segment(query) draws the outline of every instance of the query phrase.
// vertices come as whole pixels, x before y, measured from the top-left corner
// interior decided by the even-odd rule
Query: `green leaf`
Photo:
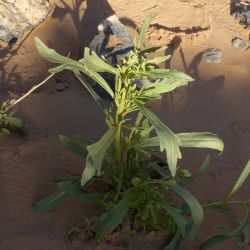
[[[96,82],[108,92],[111,96],[112,97],[114,97],[114,94],[112,90],[106,81],[97,73],[90,69],[89,69],[83,64],[82,63],[63,56],[58,53],[54,50],[53,49],[49,49],[40,39],[36,37],[35,40],[36,45],[37,49],[41,56],[50,61],[56,63],[61,64],[63,64],[59,66],[50,70],[53,72],[58,72],[64,69],[72,70],[75,74],[79,71],[84,73],[94,80]]]
[[[143,47],[145,37],[147,30],[149,27],[152,20],[153,15],[147,15],[144,20],[142,27],[141,27],[138,41],[136,45],[137,48],[140,49]]]
[[[248,162],[244,169],[238,178],[236,182],[228,196],[229,197],[235,194],[245,181],[249,175],[250,173],[250,161],[248,161]]]
[[[48,71],[51,73],[58,73],[66,69],[69,69],[70,67],[70,65],[64,64],[57,66],[53,68],[50,68]]]
[[[170,175],[170,173],[167,168],[166,170],[165,168],[158,165],[159,164],[154,163],[152,166],[152,170],[153,169],[158,172],[158,175],[159,173],[162,177],[166,177]]]
[[[18,118],[14,117],[10,117],[10,122],[12,127],[13,126],[17,128],[21,128],[22,126],[22,121]]]
[[[4,128],[0,128],[0,136],[5,136],[10,135],[10,131],[8,129]]]
[[[224,148],[224,145],[222,140],[218,138],[218,136],[214,134],[210,133],[198,132],[194,133],[182,133],[176,134],[176,135],[179,140],[179,145],[182,147],[186,147],[205,148],[214,149],[219,151],[222,152]]]
[[[142,94],[142,98],[146,97],[148,100],[148,98],[153,99],[159,99],[162,97],[159,95],[166,93],[168,93],[176,89],[177,87],[189,85],[187,81],[183,81],[172,79],[164,79],[160,81],[158,81],[150,86],[149,88],[143,90]]]
[[[84,159],[86,159],[87,155],[88,155],[88,151],[87,151],[86,147],[84,147],[80,145],[75,141],[74,136],[72,139],[68,137],[63,135],[59,135],[59,138],[61,142],[67,149],[71,151],[75,154],[79,156]]]
[[[188,82],[193,81],[193,78],[192,78],[186,74],[180,71],[167,69],[151,69],[153,70],[143,72],[140,74],[145,74],[153,78],[165,78],[169,80],[172,79],[172,80]]]
[[[201,205],[193,195],[188,191],[182,187],[176,184],[169,182],[168,184],[169,188],[181,198],[183,199],[188,206],[190,210],[193,222],[191,227],[190,230],[190,234],[193,238],[200,225],[202,224],[204,215],[203,209]]]
[[[83,194],[79,196],[78,197],[81,203],[85,203],[90,204],[95,203],[99,204],[102,203],[103,195],[99,194]]]
[[[231,231],[224,234],[218,235],[210,238],[204,243],[202,245],[200,249],[201,250],[207,250],[214,246],[215,246],[226,240],[237,237],[238,236],[242,234],[248,223],[249,219],[249,212],[247,207],[247,216],[243,223],[240,224],[236,229],[232,230]]]
[[[146,61],[147,64],[153,64],[157,65],[162,63],[168,60],[169,58],[170,60],[171,55],[166,55],[168,56],[164,56],[156,57],[152,59]]]
[[[75,135],[73,138],[75,142],[84,147],[92,143],[91,142],[91,141],[85,138],[80,135]]]
[[[63,182],[58,182],[57,185],[60,190],[63,191],[70,193],[70,194],[74,194],[78,196],[83,194],[87,192],[81,188],[80,183],[70,183],[67,181],[61,181]]]
[[[148,54],[157,52],[162,51],[167,49],[167,46],[157,46],[159,47],[154,47],[150,48],[140,51],[140,55],[146,55]]]
[[[182,246],[190,231],[190,229],[192,226],[192,220],[189,220],[186,225],[186,235],[184,238],[182,235],[179,230],[178,232],[177,230],[177,232],[174,237],[173,237],[168,245],[163,248],[163,250],[182,250],[180,249],[185,250],[181,248],[183,247]]]
[[[140,124],[143,117],[143,116],[142,112],[139,112],[136,119],[135,124],[136,127],[139,127]]]
[[[142,124],[142,129],[143,129],[140,133],[140,137],[143,138],[149,138],[150,134],[154,128],[154,126],[150,126],[149,121],[146,119],[145,119]]]
[[[108,84],[98,73],[93,71],[86,68],[85,69],[81,71],[91,78],[97,83],[104,89],[109,93],[112,98],[114,97],[114,93],[113,91]]]
[[[217,137],[217,135],[210,133],[202,132],[199,132],[195,133],[183,133],[175,134],[175,135],[178,139],[178,143],[180,147],[186,147],[205,148],[214,149],[219,151],[223,151],[224,147],[223,141]],[[138,142],[134,145],[134,147],[147,148],[153,147],[157,147],[160,145],[159,138],[157,137],[153,137],[148,139],[142,140]]]
[[[47,47],[39,38],[35,37],[35,43],[38,51],[41,56],[47,60],[52,62],[64,65],[67,65],[67,67],[71,67],[79,70],[84,68],[84,65],[77,61],[75,61],[67,57],[61,55],[54,50]]]
[[[210,161],[210,157],[211,156],[207,155],[202,165],[187,179],[188,182],[192,182],[203,174],[208,170]]]
[[[177,209],[173,207],[168,205],[169,204],[161,204],[162,208],[167,212],[169,216],[171,216],[173,220],[177,225],[183,237],[185,237],[186,229],[186,221],[182,215],[181,216],[182,211]]]
[[[130,194],[125,194],[121,200],[111,209],[107,212],[102,215],[91,228],[97,235],[101,235],[106,233],[111,232],[118,226],[122,223],[127,213],[132,201],[132,198]]]
[[[88,180],[89,180],[97,173],[98,176],[101,175],[101,168],[104,157],[107,150],[113,142],[115,137],[116,128],[115,127],[111,127],[102,137],[99,141],[87,147],[88,151],[88,153],[86,165],[82,175],[81,185],[85,185]]]
[[[71,183],[68,181],[64,181],[57,183],[58,188],[62,191],[64,191],[75,195],[79,198],[80,202],[85,203],[102,203],[102,200],[104,196],[104,194],[93,193],[88,190],[82,188],[80,184],[80,180],[79,177],[75,183]]]
[[[87,67],[89,69],[96,72],[109,72],[116,75],[118,74],[118,70],[117,69],[113,67],[97,55],[93,50],[91,53],[89,48],[85,48],[84,57],[82,61]]]
[[[63,191],[58,191],[42,199],[36,203],[35,204],[33,208],[37,211],[42,212],[50,212],[54,210],[57,206],[69,196],[70,196],[70,193]]]
[[[153,137],[149,138],[143,139],[139,141],[134,144],[131,145],[131,147],[139,148],[143,149],[155,147],[159,147],[160,145],[159,138],[157,137]]]
[[[83,191],[85,190],[81,190],[80,185],[80,180],[81,179],[77,178],[76,179],[69,181],[65,181],[57,183],[58,186],[60,190],[42,199],[35,204],[34,207],[35,210],[41,212],[50,212],[52,211],[69,196],[72,194],[79,195],[85,192]]]
[[[175,176],[176,172],[177,159],[181,159],[181,153],[179,149],[179,140],[175,135],[166,125],[161,122],[157,116],[148,109],[147,108],[140,105],[138,105],[139,108],[144,114],[154,127],[155,130],[158,136],[160,148],[161,151],[166,151],[168,165],[172,176]]]

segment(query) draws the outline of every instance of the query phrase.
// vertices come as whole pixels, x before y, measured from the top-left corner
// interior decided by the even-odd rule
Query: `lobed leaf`
[[[183,81],[172,79],[164,79],[162,80],[157,82],[149,86],[151,87],[148,88],[143,90],[142,97],[150,98],[155,99],[159,99],[162,97],[159,95],[170,92],[176,89],[177,87],[189,85],[187,81]]]
[[[50,61],[55,63],[62,64],[59,66],[51,69],[50,71],[55,73],[63,70],[66,69],[74,71],[74,73],[79,72],[79,71],[84,73],[94,80],[96,82],[103,88],[112,96],[110,97],[114,97],[114,94],[112,90],[108,84],[99,74],[92,70],[87,68],[85,65],[80,62],[71,59],[67,57],[65,57],[61,55],[54,50],[53,49],[49,49],[40,39],[36,37],[35,40],[36,45],[37,49],[41,56]]]
[[[49,48],[37,37],[35,37],[35,43],[38,51],[41,56],[47,60],[52,62],[64,65],[67,65],[74,68],[81,69],[85,66],[79,62],[78,62],[67,57],[61,55],[54,50]]]
[[[105,61],[103,60],[105,59],[101,58],[93,51],[90,52],[90,49],[86,47],[84,53],[84,57],[81,61],[88,69],[97,72],[109,72],[116,75],[118,74],[118,70],[117,69],[113,67]]]
[[[146,71],[142,73],[150,77],[155,78],[164,78],[181,81],[188,82],[193,81],[193,78],[192,78],[186,74],[180,71],[167,69],[151,69],[153,70]]]
[[[224,148],[224,145],[222,140],[216,135],[211,133],[201,132],[197,132],[193,133],[180,133],[175,135],[178,137],[180,144],[178,144],[182,147],[186,147],[205,148],[214,149],[219,151],[222,152]]]
[[[162,63],[168,60],[169,58],[170,60],[171,55],[166,55],[168,56],[162,56],[156,57],[152,59],[145,61],[149,64],[153,64],[157,65]]]
[[[160,145],[159,139],[156,135],[156,137],[146,138],[148,139],[143,139],[139,141],[132,145],[130,146],[132,147],[146,149],[146,148],[159,147]]]
[[[92,178],[95,174],[100,175],[101,173],[101,168],[105,154],[107,150],[113,142],[115,138],[116,127],[111,127],[101,138],[99,141],[87,147],[88,151],[88,154],[85,168],[82,175],[81,184],[82,186],[86,184],[86,182]]]
[[[132,198],[130,194],[125,194],[121,200],[110,210],[102,215],[91,228],[97,235],[101,235],[105,233],[111,232],[118,226],[122,223],[128,211],[132,201]]]
[[[172,176],[175,176],[176,172],[177,159],[181,159],[181,153],[179,149],[179,144],[178,140],[179,140],[175,135],[166,125],[161,122],[157,116],[148,109],[147,108],[140,105],[139,104],[139,108],[147,118],[154,127],[155,130],[158,136],[159,143],[161,152],[162,151],[166,151],[168,165]]]

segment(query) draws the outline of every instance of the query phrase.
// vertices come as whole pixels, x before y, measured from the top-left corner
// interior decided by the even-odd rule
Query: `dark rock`
[[[216,64],[220,63],[221,62],[222,54],[221,50],[219,49],[213,48],[209,48],[205,50],[203,54],[203,58],[207,63]]]
[[[131,37],[126,30],[123,24],[121,23],[116,15],[113,15],[103,20],[98,26],[98,30],[99,32],[90,43],[90,49],[96,52],[100,56],[104,57],[107,61],[107,62],[113,66],[115,66],[120,63],[121,58],[125,57],[129,51],[134,49],[133,41]],[[107,81],[110,86],[114,89],[115,83],[115,78],[113,74],[107,73],[100,73],[101,76]],[[103,98],[110,99],[109,94],[101,87],[97,84],[94,84],[94,88],[97,93]]]
[[[90,44],[90,49],[96,52],[99,56],[103,56],[111,65],[115,66],[119,63],[121,58],[125,56],[130,51],[134,49],[133,41],[131,37],[127,32],[123,24],[121,23],[116,15],[113,15],[102,21],[102,22],[98,27],[99,34],[95,37]]]
[[[231,3],[231,15],[235,17],[238,21],[239,19],[239,23],[245,26],[245,27],[250,26],[250,3],[247,1],[238,1],[232,0]]]

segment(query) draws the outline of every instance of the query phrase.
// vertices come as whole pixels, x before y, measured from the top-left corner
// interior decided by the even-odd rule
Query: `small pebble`
[[[236,49],[241,49],[239,50],[243,51],[249,48],[249,42],[238,37],[234,37],[232,40],[232,46]]]

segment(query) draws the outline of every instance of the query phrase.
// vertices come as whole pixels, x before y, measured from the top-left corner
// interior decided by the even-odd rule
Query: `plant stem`
[[[56,74],[54,73],[50,75],[40,83],[34,86],[26,93],[18,99],[13,102],[6,110],[7,111],[14,107],[14,106],[20,102],[28,96],[38,88],[44,84],[51,78]]]
[[[121,141],[120,143],[121,137],[121,126],[122,125],[118,124],[116,133],[115,138],[115,149],[116,159],[118,164],[121,165],[121,150],[120,145]]]
[[[249,206],[250,204],[250,200],[246,201],[230,201],[214,202],[206,204],[203,205],[204,210],[205,209],[209,209],[225,205],[230,205],[243,206],[247,206],[245,205]]]

